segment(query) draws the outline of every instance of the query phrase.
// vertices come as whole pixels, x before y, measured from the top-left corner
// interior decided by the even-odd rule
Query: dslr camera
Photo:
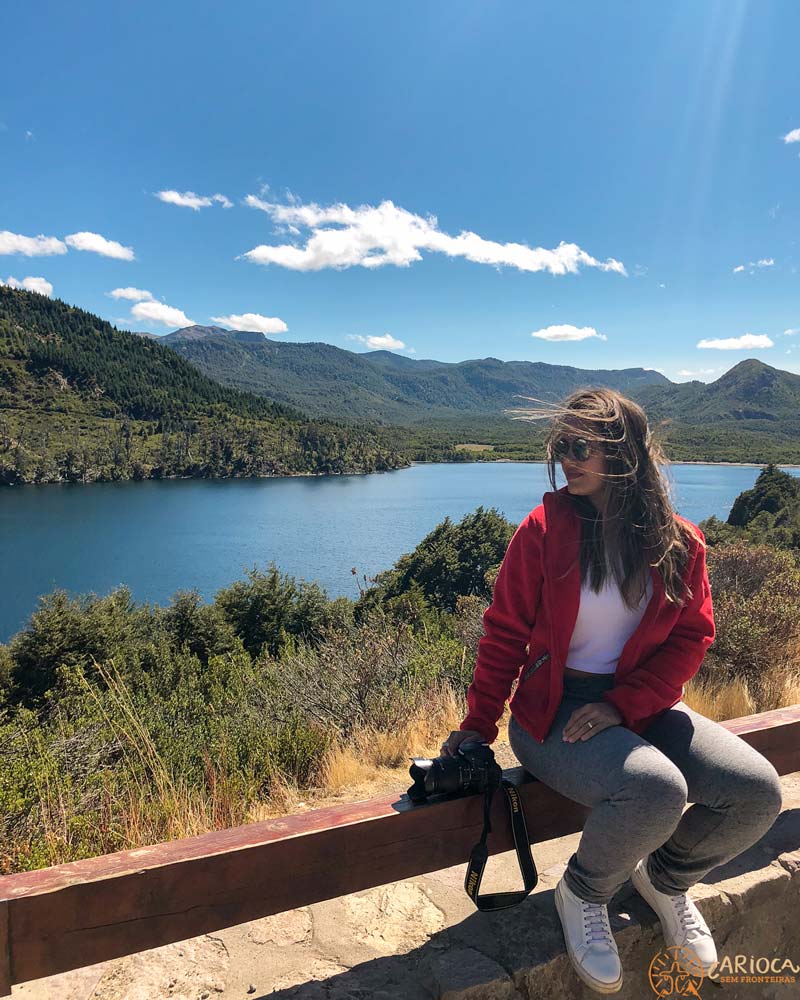
[[[424,803],[430,796],[456,797],[484,793],[483,831],[480,839],[471,852],[464,883],[465,890],[480,911],[506,908],[522,901],[538,883],[538,875],[532,855],[520,796],[517,787],[505,778],[488,743],[473,737],[460,743],[454,756],[434,758],[413,758],[409,772],[415,783],[408,789],[408,796],[414,804]],[[491,830],[490,815],[494,794],[501,786],[504,791],[519,864],[524,883],[524,890],[479,895],[480,884],[488,856],[487,837]]]

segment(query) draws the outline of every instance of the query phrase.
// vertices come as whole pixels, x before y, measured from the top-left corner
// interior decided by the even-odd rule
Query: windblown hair
[[[684,577],[690,554],[688,532],[701,541],[692,526],[677,519],[670,499],[668,483],[659,466],[668,464],[660,444],[653,438],[644,410],[636,403],[615,390],[603,387],[577,390],[559,404],[548,404],[546,409],[518,410],[524,420],[550,417],[551,423],[545,439],[549,480],[554,492],[557,488],[553,444],[561,435],[585,437],[606,458],[602,514],[588,497],[569,494],[582,523],[580,554],[582,580],[589,579],[591,588],[597,593],[605,583],[607,572],[613,572],[625,604],[633,610],[643,597],[651,565],[661,573],[666,599],[682,605],[693,596]]]

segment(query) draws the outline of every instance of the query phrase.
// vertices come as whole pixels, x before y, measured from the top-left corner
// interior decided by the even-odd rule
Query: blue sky
[[[127,328],[166,333],[188,321],[265,329],[275,340],[322,341],[356,352],[385,345],[404,355],[452,361],[491,356],[594,368],[657,367],[674,381],[713,380],[747,356],[800,373],[800,58],[800,5],[793,2],[548,3],[452,2],[202,2],[28,3],[7,10],[0,63],[0,280],[47,290]]]

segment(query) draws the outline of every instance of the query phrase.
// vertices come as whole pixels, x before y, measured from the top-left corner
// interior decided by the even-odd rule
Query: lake
[[[368,577],[391,567],[402,554],[413,549],[447,514],[455,522],[481,505],[496,508],[509,520],[518,524],[550,488],[544,463],[414,463],[410,468],[369,475],[232,480],[182,480],[31,486],[1,489],[0,500],[0,643],[24,626],[40,595],[61,587],[73,593],[105,594],[121,583],[129,585],[135,600],[166,604],[177,590],[195,588],[208,600],[222,587],[244,577],[244,569],[275,562],[281,571],[300,579],[317,580],[330,596],[359,596],[353,567]],[[753,485],[761,467],[675,464],[669,468],[675,510],[695,523],[713,514],[725,520],[736,496]],[[800,468],[786,470],[800,476]]]

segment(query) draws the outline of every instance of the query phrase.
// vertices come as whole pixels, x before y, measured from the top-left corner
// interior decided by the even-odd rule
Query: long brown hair
[[[552,444],[563,434],[583,436],[606,457],[602,514],[588,497],[569,494],[582,524],[580,555],[582,580],[590,579],[590,586],[597,592],[605,584],[608,568],[613,572],[625,604],[632,609],[639,606],[652,565],[660,572],[667,600],[682,604],[693,596],[684,576],[690,555],[688,531],[700,542],[699,534],[676,517],[669,495],[669,485],[659,466],[668,464],[661,446],[651,433],[644,409],[614,389],[601,387],[576,390],[560,404],[547,404],[545,409],[514,410],[517,419],[539,419],[549,416],[551,423],[545,437],[549,482],[556,491],[556,461]]]

